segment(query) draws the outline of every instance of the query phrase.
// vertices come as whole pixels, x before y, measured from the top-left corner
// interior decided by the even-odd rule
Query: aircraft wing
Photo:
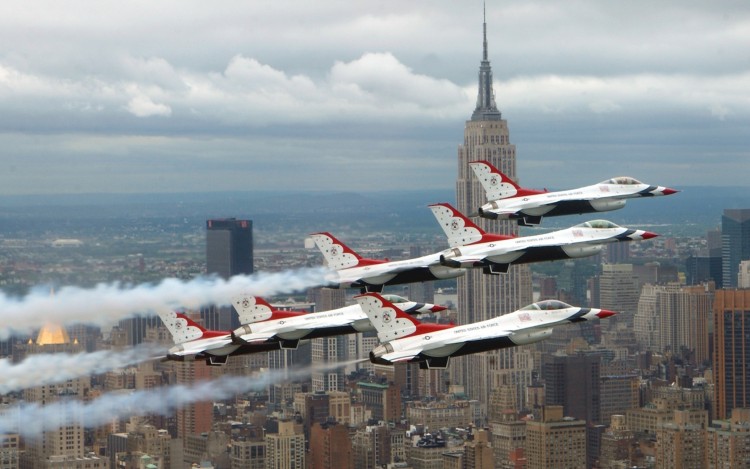
[[[347,326],[353,323],[351,316],[343,315],[337,317],[321,318],[311,321],[306,322],[301,326],[297,329],[317,329],[321,328],[332,327]]]
[[[249,344],[260,343],[265,342],[277,336],[278,331],[274,330],[274,331],[246,334],[238,337],[243,341]]]
[[[484,331],[480,329],[475,332],[470,330],[463,334],[458,334],[454,337],[440,342],[446,345],[465,343],[469,341],[474,341],[505,337],[510,336],[514,331],[498,331],[490,329]]]
[[[417,349],[413,349],[394,352],[383,355],[381,358],[393,363],[404,362],[409,361],[416,357],[422,352],[421,348]]]

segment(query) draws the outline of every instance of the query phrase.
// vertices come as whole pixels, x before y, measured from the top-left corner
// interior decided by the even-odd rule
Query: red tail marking
[[[188,326],[192,326],[197,328],[203,333],[202,338],[208,338],[222,336],[230,333],[227,331],[221,331],[209,330],[205,328],[201,325],[197,323],[183,313],[177,312],[176,315],[177,317],[185,319],[187,322]]]
[[[345,253],[352,254],[356,258],[358,262],[357,267],[365,266],[374,265],[386,263],[388,261],[380,260],[376,259],[364,258],[330,233],[328,232],[319,232],[317,233],[311,233],[310,236],[315,235],[323,235],[328,237],[336,244],[340,245],[343,249]]]
[[[284,311],[276,309],[269,303],[264,299],[260,297],[256,296],[255,298],[256,304],[265,306],[271,310],[271,317],[267,321],[273,320],[284,319],[300,316],[308,313],[305,312],[297,311]]]
[[[451,328],[456,326],[451,325],[432,323],[424,323],[418,320],[414,317],[406,313],[397,306],[377,293],[367,293],[361,296],[370,296],[379,299],[383,306],[393,309],[396,313],[396,318],[403,318],[413,323],[416,327],[416,331],[414,333],[401,337],[410,337],[434,332]]]
[[[501,177],[502,181],[511,185],[516,188],[517,194],[508,198],[513,198],[524,197],[532,195],[542,194],[548,192],[546,189],[542,190],[530,189],[521,187],[505,174],[503,173],[488,161],[486,160],[478,160],[471,163],[481,163],[487,165],[490,169],[491,173],[499,175]]]

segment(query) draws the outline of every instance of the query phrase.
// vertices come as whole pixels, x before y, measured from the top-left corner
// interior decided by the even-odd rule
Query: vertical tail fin
[[[172,311],[158,312],[158,314],[162,321],[169,331],[175,344],[180,344],[202,338],[207,331],[201,326],[193,321],[184,314]]]
[[[333,236],[329,233],[325,232],[311,234],[310,236],[314,241],[316,245],[325,258],[329,268],[336,270],[354,267],[360,264],[362,257]]]
[[[450,247],[456,247],[474,243],[482,240],[485,232],[468,218],[449,204],[448,203],[432,204],[430,208],[441,227],[447,236]]]
[[[378,333],[378,337],[381,342],[386,342],[398,338],[414,334],[421,323],[417,320],[404,312],[395,305],[377,293],[368,293],[355,297],[356,299]]]
[[[273,312],[272,306],[262,298],[256,296],[244,295],[233,299],[232,303],[238,314],[240,324],[249,324],[268,320],[272,318]]]
[[[516,196],[522,189],[520,186],[490,163],[484,160],[469,162],[469,164],[486,193],[487,199],[490,201],[508,198]]]

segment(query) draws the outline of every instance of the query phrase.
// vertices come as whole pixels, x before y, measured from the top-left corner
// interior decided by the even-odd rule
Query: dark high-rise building
[[[565,415],[594,424],[601,423],[600,412],[600,370],[601,358],[599,354],[586,354],[581,353],[571,356],[551,356],[545,361],[543,369],[543,378],[545,382],[545,405],[563,405]]]
[[[713,281],[718,289],[722,288],[723,275],[722,268],[722,258],[719,256],[690,256],[685,260],[686,277],[687,285],[695,285],[710,281]]]
[[[717,290],[714,302],[714,349],[713,364],[715,388],[715,417],[720,420],[729,418],[733,408],[750,408],[750,290]]]
[[[470,161],[487,160],[517,182],[516,169],[516,147],[510,143],[508,126],[496,104],[493,87],[492,71],[488,57],[486,21],[483,36],[483,55],[479,70],[479,81],[477,103],[470,120],[465,122],[464,139],[458,150],[458,172],[456,184],[456,200],[458,210],[466,214],[474,212],[487,201],[485,192],[470,166]],[[472,269],[457,280],[459,323],[464,324],[493,318],[516,310],[532,302],[531,274],[528,265],[512,266],[507,274],[497,275],[486,275],[479,269]],[[452,360],[450,370],[452,383],[462,385],[468,395],[486,405],[489,399],[490,389],[505,384],[517,384],[520,396],[523,386],[530,383],[531,370],[517,368],[517,347],[502,350],[471,355]],[[480,219],[474,222],[487,232],[511,235],[518,235],[518,228],[515,222]]]
[[[206,274],[215,274],[224,279],[228,279],[233,276],[243,274],[247,275],[253,273],[253,251],[252,220],[238,220],[234,218],[210,219],[206,221]],[[239,327],[239,319],[231,306],[217,307],[213,306],[202,310],[201,315],[206,328],[220,330],[232,330]]]
[[[234,218],[226,219],[219,219],[207,220],[206,225],[207,231],[206,258],[208,274],[216,274],[225,279],[238,274],[253,274],[253,253],[252,220],[238,220]]]
[[[722,286],[725,288],[737,288],[738,273],[740,261],[750,259],[750,209],[725,209],[722,218],[722,271],[723,281]]]

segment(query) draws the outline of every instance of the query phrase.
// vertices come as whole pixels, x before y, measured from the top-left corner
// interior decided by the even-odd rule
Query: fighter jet
[[[667,187],[649,185],[627,176],[613,178],[594,185],[568,190],[551,192],[522,188],[490,163],[482,160],[469,163],[485,191],[489,202],[479,207],[477,215],[488,219],[513,219],[523,226],[540,225],[543,216],[556,216],[599,212],[615,210],[624,207],[628,199],[633,198],[669,195],[679,191]]]
[[[260,297],[247,296],[238,301],[233,302],[238,312],[242,326],[232,332],[232,338],[235,344],[261,344],[276,340],[283,349],[296,348],[301,340],[375,330],[359,304],[322,312],[302,314],[285,318],[281,317],[260,321],[252,321],[259,317],[268,317],[280,313]],[[399,305],[400,309],[409,314],[419,314],[442,311],[447,308],[433,304],[413,302],[396,295],[385,295],[389,302]]]
[[[335,270],[328,280],[331,286],[345,288],[359,288],[363,292],[381,292],[384,285],[391,285],[454,278],[464,275],[465,269],[447,267],[440,264],[438,254],[432,254],[417,258],[399,261],[392,261],[364,258],[329,233],[323,232],[309,235],[323,255],[329,268]]]
[[[608,310],[576,307],[556,300],[539,301],[514,312],[484,321],[464,325],[426,324],[406,314],[395,305],[376,293],[369,293],[355,297],[378,332],[380,344],[370,352],[370,359],[372,363],[388,365],[401,362],[419,362],[422,369],[447,367],[451,357],[528,344],[540,341],[550,336],[555,326],[583,321],[607,318],[617,313]]]
[[[158,314],[172,336],[175,345],[169,349],[165,358],[167,360],[183,361],[187,360],[205,360],[208,366],[220,366],[226,364],[228,357],[233,355],[263,352],[280,349],[280,345],[278,341],[259,342],[252,345],[234,343],[232,340],[231,331],[221,331],[207,330],[181,312],[167,311]]]
[[[439,261],[441,265],[454,268],[466,268],[481,267],[486,274],[497,274],[506,273],[511,264],[521,264],[591,256],[597,254],[608,243],[651,239],[659,235],[648,231],[625,228],[606,220],[593,220],[565,229],[538,235],[521,237],[499,237],[488,234],[448,203],[430,205],[434,214],[448,238],[450,248],[439,254]]]

